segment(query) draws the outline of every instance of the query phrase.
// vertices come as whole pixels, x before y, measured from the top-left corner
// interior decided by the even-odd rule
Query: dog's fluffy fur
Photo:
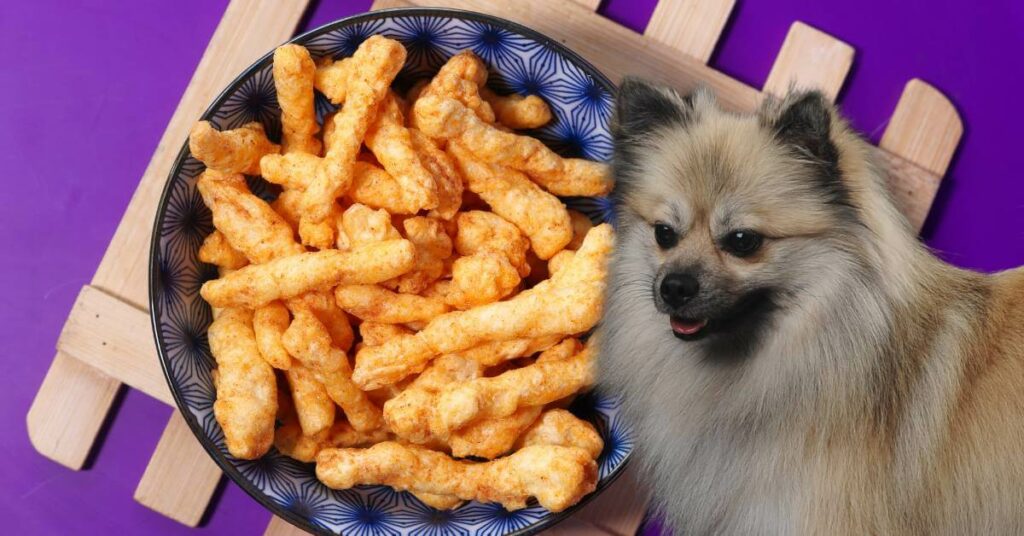
[[[670,525],[685,534],[1024,534],[1024,270],[986,276],[945,265],[922,246],[889,197],[883,175],[871,164],[869,145],[852,132],[820,94],[803,92],[766,104],[755,115],[723,112],[706,90],[684,97],[669,89],[630,79],[621,86],[613,130],[617,243],[612,265],[601,343],[602,386],[623,396],[625,412],[635,427],[638,463]],[[701,287],[696,297],[678,309],[666,304],[658,289],[666,273],[695,273]],[[765,236],[761,249],[743,259],[723,251],[720,238],[737,229],[756,231]],[[709,319],[700,336],[679,340],[670,326],[670,316]],[[678,243],[668,249],[657,246],[653,225],[666,224],[678,234]]]

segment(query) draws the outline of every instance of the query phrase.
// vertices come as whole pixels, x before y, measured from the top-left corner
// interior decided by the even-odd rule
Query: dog
[[[685,95],[635,79],[626,79],[619,90],[612,128],[614,189],[611,196],[617,239],[610,265],[605,314],[600,327],[599,366],[603,388],[623,398],[623,414],[633,423],[641,481],[650,485],[658,509],[677,534],[1024,534],[1024,269],[986,276],[944,264],[924,247],[890,198],[883,173],[873,164],[870,149],[820,93],[795,91],[783,99],[767,100],[754,114],[723,111],[707,89]]]

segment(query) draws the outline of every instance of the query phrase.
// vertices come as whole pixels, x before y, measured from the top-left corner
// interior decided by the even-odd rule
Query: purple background
[[[35,454],[27,439],[24,416],[49,364],[60,328],[79,288],[88,282],[226,4],[226,0],[123,0],[100,2],[38,0],[0,5],[0,48],[5,51],[0,80],[0,163],[4,184],[0,192],[0,280],[8,282],[0,297],[0,426],[0,513],[8,530],[19,534],[132,533],[189,534],[193,532],[135,503],[131,496],[171,409],[137,392],[128,391],[90,470],[74,473]],[[801,19],[854,45],[858,59],[839,101],[856,126],[877,141],[907,79],[917,76],[936,85],[956,103],[967,127],[964,139],[925,231],[925,240],[955,265],[990,271],[1024,265],[1024,182],[1015,166],[1024,114],[1018,104],[1024,69],[1024,4],[1010,0],[996,2],[863,0],[839,3],[816,0],[740,0],[712,65],[756,87],[765,79],[791,22]],[[230,483],[200,534],[260,534],[271,516]],[[656,1],[607,0],[600,11],[631,28],[642,30]],[[308,19],[308,28],[367,9],[370,0],[321,2]]]

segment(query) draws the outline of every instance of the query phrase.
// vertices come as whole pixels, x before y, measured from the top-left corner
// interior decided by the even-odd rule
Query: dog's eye
[[[668,225],[660,223],[655,223],[654,228],[656,241],[659,247],[663,249],[668,249],[675,246],[678,242],[678,236],[674,229]]]
[[[723,249],[734,256],[741,257],[745,257],[757,251],[761,246],[764,238],[759,234],[750,230],[737,230],[729,233],[725,236],[722,242]]]

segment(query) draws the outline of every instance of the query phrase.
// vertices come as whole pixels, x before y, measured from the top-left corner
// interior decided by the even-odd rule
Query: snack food
[[[412,492],[422,503],[445,510],[468,500],[495,501],[511,509],[523,507],[531,496],[554,512],[569,507],[595,488],[601,441],[592,427],[560,408],[593,382],[591,351],[579,342],[600,316],[605,264],[612,238],[610,226],[592,226],[583,215],[569,212],[556,194],[605,191],[605,165],[560,158],[536,140],[511,131],[541,127],[552,115],[540,97],[501,96],[486,89],[487,66],[469,51],[454,55],[434,77],[400,97],[390,86],[406,55],[398,42],[376,35],[365,40],[350,59],[315,61],[303,47],[288,44],[275,51],[273,73],[282,115],[282,145],[272,143],[258,124],[220,133],[204,122],[194,128],[193,154],[208,165],[197,183],[217,230],[203,242],[199,258],[218,267],[220,278],[204,283],[200,295],[220,311],[208,335],[218,367],[215,412],[233,456],[253,459],[274,445],[282,453],[304,462],[316,461],[318,476],[332,488],[377,483]],[[251,193],[243,174],[258,174],[281,190],[271,203]],[[316,124],[313,87],[342,107]],[[438,112],[451,122],[437,126]]]
[[[242,309],[231,308],[222,311],[210,326],[208,332],[209,343],[218,365],[216,386],[217,398],[214,404],[214,414],[223,429],[228,450],[235,457],[241,459],[255,459],[263,455],[272,443],[274,434],[274,421],[277,408],[277,386],[273,371],[260,357],[252,329],[252,313]]]
[[[229,174],[234,173],[259,174],[259,162],[264,155],[280,152],[280,146],[268,140],[263,127],[260,123],[252,122],[231,130],[217,131],[209,121],[198,121],[189,134],[189,145],[192,155],[206,164],[207,168]]]
[[[398,489],[457,497],[461,499],[501,503],[506,509],[513,510],[525,507],[527,498],[536,497],[541,506],[553,512],[564,510],[595,489],[597,478],[596,461],[581,448],[546,445],[528,446],[504,458],[482,463],[454,460],[445,454],[422,447],[391,442],[383,442],[367,449],[326,449],[317,454],[317,477],[330,487],[343,489],[362,484],[383,484]]]

